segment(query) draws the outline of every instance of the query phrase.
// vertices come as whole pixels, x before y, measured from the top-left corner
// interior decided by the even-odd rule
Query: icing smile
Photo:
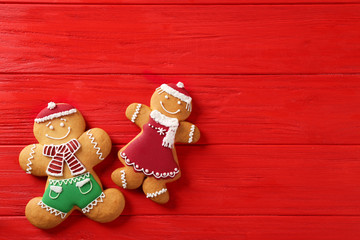
[[[68,132],[66,133],[67,134],[62,137],[57,138],[55,137],[50,136],[47,134],[45,134],[46,137],[52,139],[56,140],[60,140],[66,138],[70,133],[71,129],[72,128],[68,127]]]
[[[164,106],[161,100],[160,103],[160,104],[163,110],[170,114],[176,114],[181,111],[180,110],[179,108],[177,111],[173,112],[167,110]]]

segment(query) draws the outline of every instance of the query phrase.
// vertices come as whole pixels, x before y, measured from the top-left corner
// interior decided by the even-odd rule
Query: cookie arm
[[[142,126],[148,122],[151,111],[151,109],[147,106],[143,104],[137,103],[132,103],[127,107],[126,112],[125,114],[127,118],[138,126],[138,127],[142,128]]]
[[[19,163],[21,167],[26,173],[31,174],[37,176],[46,176],[46,170],[48,165],[51,158],[49,158],[43,155],[43,145],[39,144],[31,144],[33,145],[29,145],[22,150],[19,156]]]
[[[196,143],[200,138],[200,132],[198,128],[193,124],[189,122],[184,121],[180,122],[176,135],[175,140],[175,141],[181,143]]]
[[[99,128],[94,128],[87,131],[80,136],[78,140],[82,146],[80,148],[75,154],[80,161],[88,168],[91,168],[99,163],[103,160],[108,156],[110,152],[112,147],[112,143],[110,138],[108,134],[103,130]]]

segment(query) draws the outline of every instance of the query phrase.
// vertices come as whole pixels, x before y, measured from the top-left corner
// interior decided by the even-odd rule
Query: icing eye
[[[49,129],[53,130],[55,128],[51,125],[50,124]]]
[[[164,96],[166,97],[164,98],[169,99],[169,96],[167,95]]]
[[[61,127],[64,127],[65,125],[62,121],[60,124]]]
[[[176,102],[180,105],[181,103],[181,101]]]

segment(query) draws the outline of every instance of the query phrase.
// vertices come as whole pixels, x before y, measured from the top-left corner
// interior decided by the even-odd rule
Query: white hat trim
[[[54,118],[58,118],[64,116],[69,115],[78,111],[74,108],[66,111],[56,113],[46,116],[42,118],[36,118],[35,121],[37,123],[39,123],[54,119]]]
[[[192,98],[191,97],[184,94],[174,89],[166,84],[162,84],[159,88],[171,95],[181,100],[182,101],[187,102],[185,103],[190,104],[192,100]]]

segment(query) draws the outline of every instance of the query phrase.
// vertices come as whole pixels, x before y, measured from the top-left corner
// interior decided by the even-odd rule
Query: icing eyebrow
[[[66,122],[66,119],[63,118],[59,119]]]
[[[50,121],[46,126],[48,127],[51,123]]]

